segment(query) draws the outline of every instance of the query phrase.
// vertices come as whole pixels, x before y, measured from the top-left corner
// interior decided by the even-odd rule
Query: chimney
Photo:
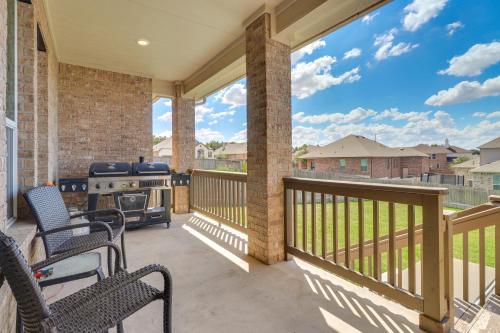
[[[445,146],[448,147],[450,146],[449,141],[449,140],[447,137],[445,140]]]

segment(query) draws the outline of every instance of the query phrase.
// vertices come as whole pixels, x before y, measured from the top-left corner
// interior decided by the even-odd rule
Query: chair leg
[[[164,303],[163,307],[164,313],[163,323],[164,329],[164,333],[170,333],[172,332],[171,313],[170,300],[170,296],[168,296],[164,295]]]
[[[17,307],[16,314],[16,333],[22,333],[24,332],[24,328],[23,325],[19,311],[19,310]]]
[[[125,241],[124,236],[125,230],[121,235],[121,248],[122,252],[123,264],[124,269],[127,269],[126,250],[125,252]]]
[[[117,333],[123,333],[124,331],[123,326],[123,322],[119,322],[116,327],[117,327]]]

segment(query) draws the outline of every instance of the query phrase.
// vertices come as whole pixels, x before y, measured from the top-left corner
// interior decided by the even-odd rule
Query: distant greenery
[[[471,159],[469,158],[471,157],[461,156],[459,157],[458,157],[452,161],[451,165],[456,165],[467,161]]]
[[[168,138],[165,136],[159,136],[153,135],[153,145],[155,145],[166,139]]]
[[[207,147],[215,151],[217,149],[223,146],[223,142],[221,140],[221,142],[214,140],[212,140],[206,144]]]

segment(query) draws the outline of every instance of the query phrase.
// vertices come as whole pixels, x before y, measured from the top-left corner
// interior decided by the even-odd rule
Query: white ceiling
[[[282,0],[90,0],[44,0],[58,59],[61,62],[168,80],[183,80],[206,63],[244,32],[243,21],[263,5],[275,6]],[[141,47],[136,44],[136,40],[142,38],[148,39],[151,43],[148,47]]]

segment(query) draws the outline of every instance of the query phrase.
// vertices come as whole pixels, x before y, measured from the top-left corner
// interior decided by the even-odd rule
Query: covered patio
[[[303,179],[292,177],[291,52],[332,31],[386,4],[387,0],[319,0],[171,1],[121,0],[97,1],[9,0],[0,7],[2,23],[1,72],[4,92],[0,134],[6,137],[7,145],[0,147],[0,184],[5,184],[0,209],[0,231],[13,235],[30,262],[38,262],[44,255],[40,240],[33,237],[36,227],[22,194],[36,186],[57,184],[61,179],[88,178],[91,162],[135,162],[141,157],[152,162],[152,102],[161,97],[172,98],[172,170],[191,175],[189,186],[175,187],[171,228],[156,226],[125,233],[130,271],[153,262],[167,266],[173,277],[173,327],[175,332],[419,332],[450,332],[454,326],[469,332],[482,317],[480,329],[494,327],[497,317],[494,313],[500,286],[486,281],[485,228],[494,228],[496,248],[494,280],[500,279],[500,198],[455,215],[443,215],[443,200],[447,189]],[[206,97],[245,75],[247,80],[248,173],[237,173],[194,170],[196,105],[204,102]],[[454,285],[454,236],[460,236],[465,245],[471,231],[479,235],[479,287],[469,288],[469,260],[464,260],[463,277],[461,306],[456,307]],[[161,307],[146,307],[125,322],[126,331],[159,332]],[[13,332],[16,304],[6,284],[0,289],[0,331]],[[93,281],[87,280],[50,287],[44,291],[49,302],[68,295]],[[89,189],[64,194],[65,205],[86,211]],[[463,246],[462,258],[468,258],[468,247]]]

